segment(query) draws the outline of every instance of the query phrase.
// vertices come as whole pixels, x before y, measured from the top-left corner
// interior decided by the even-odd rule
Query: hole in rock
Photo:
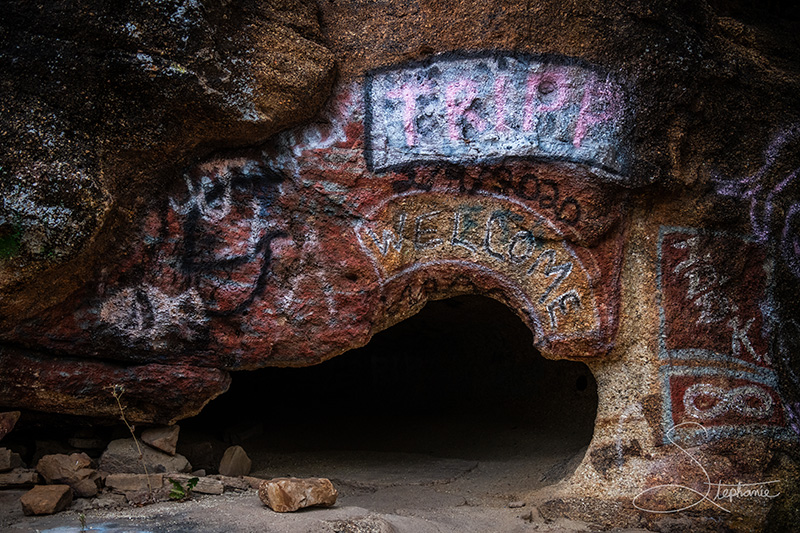
[[[532,333],[510,309],[495,300],[477,296],[463,296],[428,303],[420,313],[374,336],[369,344],[314,366],[302,368],[274,368],[234,373],[230,391],[209,404],[199,416],[181,423],[182,450],[196,466],[214,469],[216,459],[228,444],[241,444],[253,461],[253,475],[267,477],[290,475],[329,477],[356,491],[369,487],[426,486],[439,492],[465,490],[507,498],[554,483],[576,469],[592,436],[597,406],[596,382],[585,363],[547,360],[534,348]],[[212,434],[217,444],[202,441]]]

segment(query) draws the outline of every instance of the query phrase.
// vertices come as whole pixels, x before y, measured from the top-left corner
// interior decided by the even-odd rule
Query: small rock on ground
[[[147,472],[151,474],[164,473],[182,473],[191,471],[191,465],[185,457],[179,454],[173,456],[146,446],[141,446],[142,456],[141,460],[135,441],[131,438],[115,440],[110,443],[100,459],[100,470],[110,473],[144,473],[143,462],[147,467]]]
[[[309,478],[305,479],[293,478],[276,478],[271,480],[264,481],[259,488],[259,496],[262,502],[276,512],[292,512],[302,508],[314,506],[333,506],[336,502],[338,493],[329,479],[321,478]]]
[[[39,474],[35,470],[23,468],[17,468],[9,472],[0,473],[0,489],[23,488],[31,487],[39,483],[40,478]]]
[[[20,502],[25,515],[40,515],[53,514],[61,511],[67,508],[72,502],[72,489],[67,485],[38,485],[20,497]]]
[[[99,488],[99,473],[93,468],[93,462],[89,456],[84,453],[74,453],[70,455],[61,454],[47,455],[41,458],[37,464],[36,469],[47,484],[67,484],[75,491],[75,495],[83,498],[96,496]]]
[[[172,456],[176,455],[176,450],[180,429],[176,424],[172,426],[167,426],[147,429],[142,432],[141,437],[142,441],[148,445],[156,449],[164,452]]]
[[[219,466],[219,472],[221,475],[233,477],[249,475],[252,466],[252,462],[242,447],[237,445],[229,447],[225,452]]]
[[[191,491],[201,494],[205,494],[218,495],[223,493],[225,488],[224,484],[221,481],[207,477],[199,477],[183,474],[168,475],[168,480],[174,480],[181,484],[186,489],[191,479],[197,479],[197,483]]]

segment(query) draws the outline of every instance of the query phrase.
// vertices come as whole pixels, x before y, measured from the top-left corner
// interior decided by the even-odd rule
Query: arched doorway
[[[356,497],[374,493],[376,488],[408,484],[418,491],[424,486],[439,494],[445,485],[454,491],[474,489],[490,498],[511,499],[515,495],[557,482],[573,472],[593,434],[597,402],[596,383],[587,366],[579,362],[546,360],[535,350],[531,332],[507,306],[483,296],[461,296],[427,303],[421,312],[374,336],[367,345],[310,368],[272,368],[234,374],[231,390],[210,404],[200,416],[183,422],[186,443],[201,434],[213,433],[216,439],[243,445],[253,460],[255,474],[267,477],[287,475],[330,477],[344,485],[344,494]]]

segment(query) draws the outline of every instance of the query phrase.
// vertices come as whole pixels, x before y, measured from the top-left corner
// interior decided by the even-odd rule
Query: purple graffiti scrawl
[[[753,233],[759,242],[775,241],[779,246],[781,256],[795,276],[800,277],[800,202],[798,196],[800,166],[791,163],[800,149],[800,125],[796,125],[775,136],[765,152],[765,164],[756,172],[748,176],[730,179],[715,175],[713,179],[717,184],[717,192],[721,195],[750,201],[750,220]],[[779,220],[779,213],[785,213],[783,220]]]

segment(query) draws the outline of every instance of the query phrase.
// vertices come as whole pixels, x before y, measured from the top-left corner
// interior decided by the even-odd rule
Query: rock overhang
[[[465,47],[462,17],[453,19],[460,32],[435,34],[437,46],[414,46],[431,31],[408,30],[425,8],[382,23],[391,30],[352,42],[352,34],[331,35],[330,44],[342,55],[341,76],[326,110],[310,124],[280,134],[261,149],[217,156],[164,187],[166,195],[150,203],[120,261],[65,302],[4,335],[6,340],[41,350],[133,367],[156,362],[225,371],[265,365],[308,365],[367,342],[373,333],[419,310],[427,300],[465,293],[481,293],[505,302],[528,324],[544,355],[586,360],[599,377],[601,402],[592,453],[599,459],[576,477],[585,481],[598,474],[609,483],[629,473],[628,486],[650,479],[633,465],[672,446],[670,429],[686,421],[703,422],[709,437],[736,451],[744,438],[760,438],[779,451],[792,441],[792,355],[797,329],[791,291],[796,285],[796,158],[790,155],[797,137],[791,97],[770,71],[752,67],[725,41],[755,30],[728,18],[715,21],[707,5],[671,22],[662,34],[647,24],[626,26],[631,50],[620,50],[617,37],[562,27],[545,8],[540,17],[562,31],[547,33],[530,21],[531,43],[481,36]],[[325,21],[365,17],[386,7],[323,7]],[[709,102],[750,101],[741,119]],[[715,51],[716,45],[736,56],[744,76],[731,75],[729,57]],[[196,381],[199,389],[220,390],[223,382],[212,371],[208,381]],[[630,7],[632,15],[661,20],[665,13]],[[664,187],[642,188],[661,177]],[[686,265],[694,246],[700,259]],[[394,31],[410,41],[398,47]],[[47,411],[56,402],[36,404]]]

